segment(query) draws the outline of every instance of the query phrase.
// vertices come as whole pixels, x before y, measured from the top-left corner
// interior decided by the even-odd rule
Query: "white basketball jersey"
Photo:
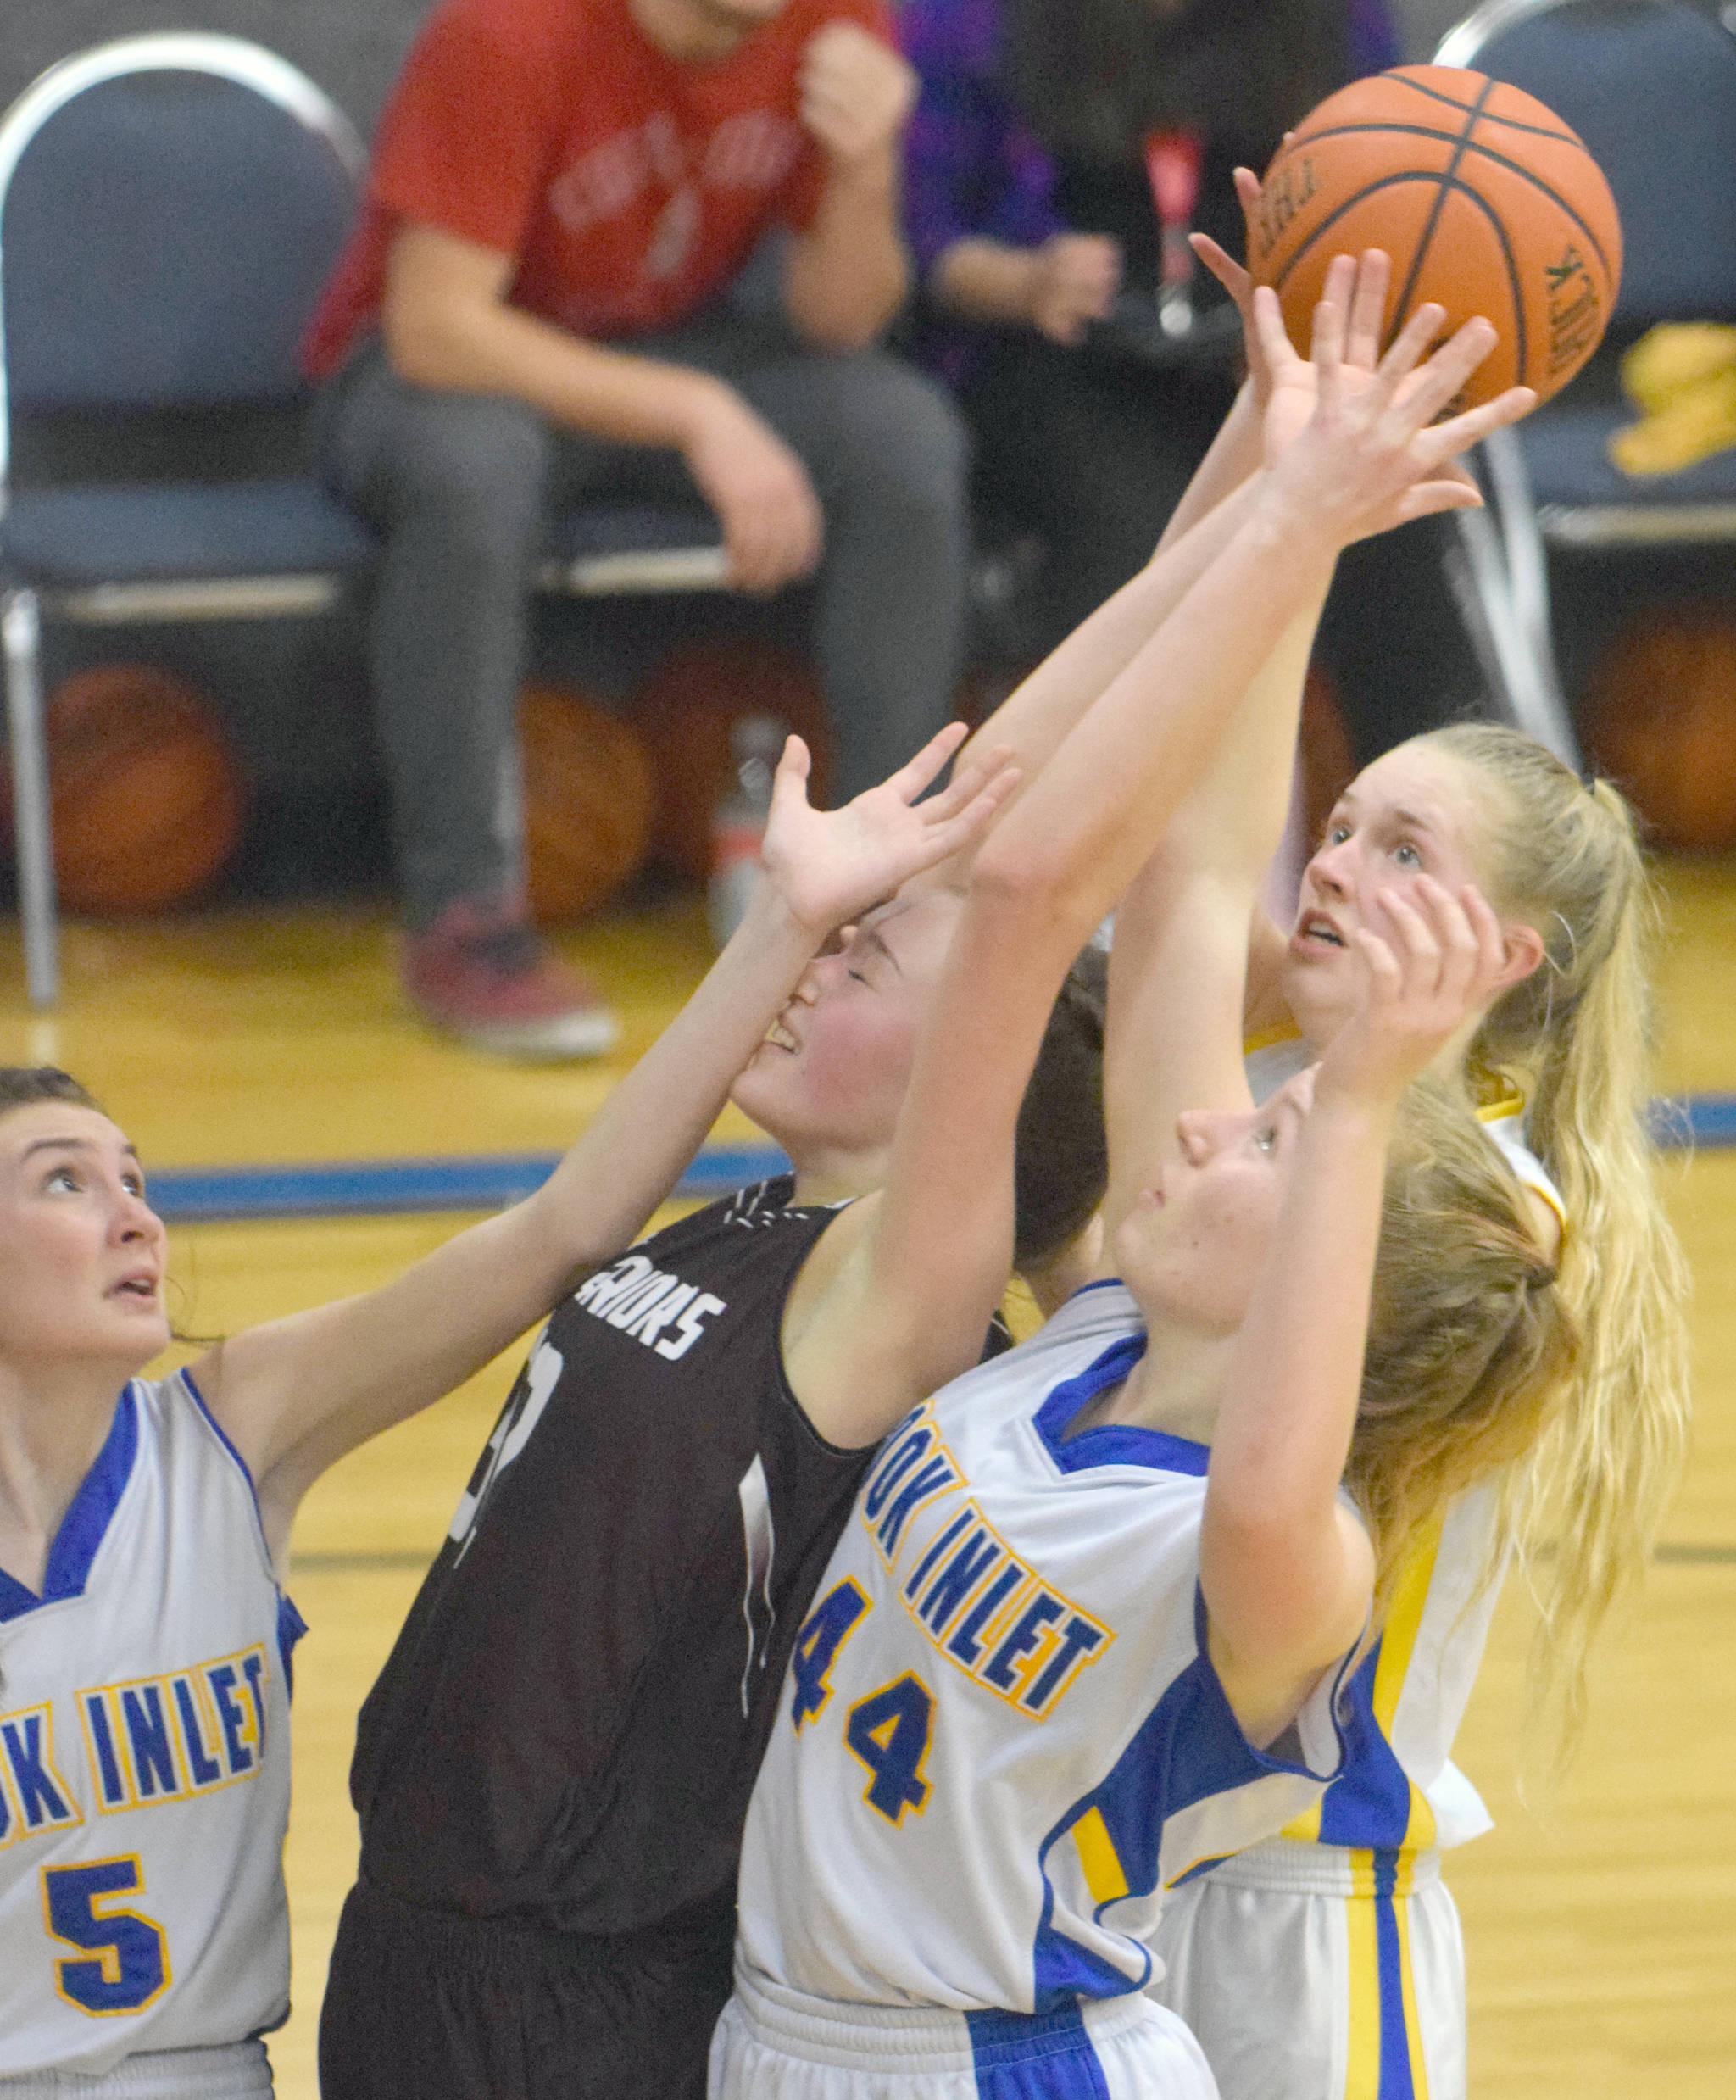
[[[1491,1828],[1491,1818],[1472,1782],[1450,1762],[1450,1748],[1475,1681],[1500,1589],[1500,1569],[1490,1567],[1499,1507],[1500,1483],[1490,1481],[1455,1499],[1441,1521],[1418,1541],[1405,1567],[1379,1640],[1346,1689],[1346,1745],[1343,1769],[1325,1796],[1283,1833],[1286,1838],[1359,1848],[1413,1850],[1459,1845]],[[1563,1199],[1546,1168],[1526,1143],[1523,1097],[1512,1093],[1478,1111],[1478,1120],[1519,1181],[1565,1218]],[[1255,1100],[1262,1101],[1310,1061],[1314,1053],[1299,1035],[1249,1048],[1244,1066]]]
[[[42,1598],[0,1573],[0,2078],[47,2069],[100,2075],[135,2052],[181,2050],[238,2042],[280,2024],[288,2008],[289,1945],[281,1860],[290,1787],[288,1657],[302,1624],[275,1584],[248,1474],[183,1373],[157,1384],[134,1379],[121,1395],[106,1443],[70,1507],[51,1551]]]
[[[1287,1756],[1254,1751],[1238,1729],[1206,1655],[1197,1562],[1208,1452],[1204,1445],[1127,1424],[1066,1429],[1092,1396],[1125,1377],[1144,1346],[1137,1306],[1119,1283],[1081,1291],[1032,1342],[965,1375],[908,1418],[882,1446],[799,1637],[747,1826],[741,1880],[741,1941],[747,1962],[776,1981],[824,1999],[1029,2012],[1139,1989],[1153,1969],[1147,1947],[1165,1888],[1280,1828],[1319,1795],[1339,1755],[1328,1684],[1308,1702]]]

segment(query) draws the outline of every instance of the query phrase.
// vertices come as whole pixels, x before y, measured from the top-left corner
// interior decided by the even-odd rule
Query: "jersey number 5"
[[[48,1930],[55,1937],[86,1952],[85,1957],[56,1960],[57,1989],[65,2000],[89,2014],[107,2015],[136,2013],[153,2003],[170,1984],[170,1972],[165,1935],[154,1921],[131,1911],[105,1910],[98,1907],[123,1894],[143,1893],[143,1878],[136,1857],[125,1857],[73,1866],[42,1869],[43,1902]]]

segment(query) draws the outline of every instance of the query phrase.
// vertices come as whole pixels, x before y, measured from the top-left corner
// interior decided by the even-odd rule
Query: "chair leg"
[[[1487,504],[1484,510],[1456,512],[1461,543],[1500,667],[1497,683],[1511,721],[1544,744],[1577,771],[1583,768],[1577,732],[1561,689],[1555,656],[1546,559],[1524,454],[1512,431],[1505,429],[1493,432],[1480,448]]]
[[[1449,577],[1503,717],[1541,743],[1577,771],[1583,766],[1577,732],[1556,680],[1552,649],[1539,643],[1515,601],[1512,582],[1496,526],[1485,510],[1461,510],[1454,513],[1460,540],[1448,558]]]
[[[58,929],[52,849],[52,826],[39,663],[40,612],[35,592],[16,588],[0,595],[0,642],[5,655],[7,707],[10,741],[20,911],[30,1000],[38,1008],[53,1006],[58,997]]]

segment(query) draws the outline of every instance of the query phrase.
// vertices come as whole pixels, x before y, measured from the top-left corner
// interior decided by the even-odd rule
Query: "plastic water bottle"
[[[760,850],[771,805],[774,774],[787,733],[782,721],[769,715],[754,713],[734,722],[729,733],[736,782],[716,806],[712,819],[707,909],[714,939],[721,950],[744,918],[760,873]]]

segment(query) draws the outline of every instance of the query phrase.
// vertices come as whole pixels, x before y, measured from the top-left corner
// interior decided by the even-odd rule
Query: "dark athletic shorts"
[[[321,2100],[704,2100],[709,2037],[732,1985],[733,1891],[654,1928],[611,1939],[561,1933],[517,1919],[479,1919],[415,1909],[364,1882],[351,1891],[341,1918],[321,2016],[319,2051]]]

